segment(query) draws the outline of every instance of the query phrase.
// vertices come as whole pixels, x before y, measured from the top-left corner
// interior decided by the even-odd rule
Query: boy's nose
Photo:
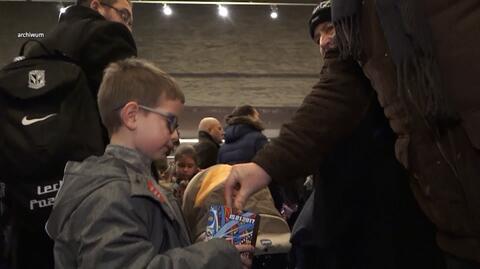
[[[172,132],[171,135],[171,139],[172,141],[179,140],[179,134],[178,130],[176,130]]]

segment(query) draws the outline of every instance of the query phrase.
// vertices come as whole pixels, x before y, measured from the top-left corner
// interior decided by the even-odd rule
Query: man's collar
[[[204,131],[199,131],[198,134],[199,140],[203,138],[207,139],[218,145],[218,144],[208,132]]]

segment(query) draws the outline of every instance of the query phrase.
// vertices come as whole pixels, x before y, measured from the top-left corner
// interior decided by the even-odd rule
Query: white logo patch
[[[33,70],[29,72],[28,85],[29,88],[38,90],[39,89],[45,86],[46,82],[45,75],[45,70]]]
[[[50,114],[46,116],[41,118],[31,119],[27,119],[27,116],[23,117],[21,122],[23,126],[28,126],[38,122],[44,121],[45,120],[58,114],[56,113],[52,114]]]

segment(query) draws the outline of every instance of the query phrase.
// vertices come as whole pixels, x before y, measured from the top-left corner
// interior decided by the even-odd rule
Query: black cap
[[[315,29],[319,24],[324,22],[331,21],[331,0],[324,0],[326,1],[322,1],[315,7],[309,20],[309,30],[312,40],[314,37],[314,33]]]

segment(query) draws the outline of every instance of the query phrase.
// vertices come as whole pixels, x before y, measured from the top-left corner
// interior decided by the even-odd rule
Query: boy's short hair
[[[164,100],[178,100],[184,103],[185,99],[184,95],[173,78],[153,64],[143,59],[131,58],[112,63],[105,69],[103,77],[98,94],[98,106],[102,122],[107,129],[110,136],[121,127],[122,123],[120,116],[120,109],[128,102],[135,101],[144,106],[154,107]]]
[[[182,158],[186,156],[192,158],[197,166],[198,166],[198,160],[196,151],[193,146],[184,144],[182,145],[181,145],[176,149],[174,157],[174,161],[176,162]]]

